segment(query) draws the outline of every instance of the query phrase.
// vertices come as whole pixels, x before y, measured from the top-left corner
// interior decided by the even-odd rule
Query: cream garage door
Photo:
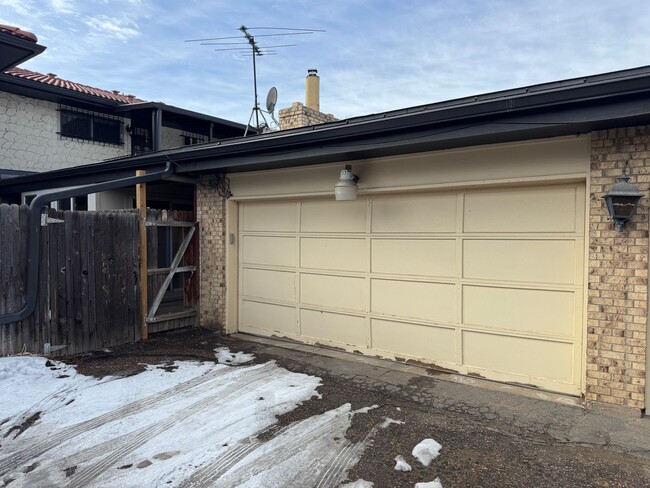
[[[240,204],[239,291],[238,330],[248,333],[286,337],[310,343],[320,343],[392,358],[413,359],[493,379],[518,382],[577,395],[580,390],[583,316],[584,185],[554,186],[447,193],[415,193],[364,197],[352,202],[323,200],[244,202]]]

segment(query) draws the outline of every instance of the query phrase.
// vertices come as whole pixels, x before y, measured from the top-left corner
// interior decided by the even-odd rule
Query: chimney
[[[305,105],[310,108],[320,113],[319,92],[320,79],[317,73],[317,69],[308,69],[308,74],[306,78],[306,101]]]

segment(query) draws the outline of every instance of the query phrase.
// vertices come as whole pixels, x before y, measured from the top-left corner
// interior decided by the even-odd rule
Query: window
[[[201,134],[184,131],[182,135],[183,143],[184,146],[199,144],[205,142],[205,136]]]
[[[86,140],[110,144],[123,145],[123,122],[121,118],[73,108],[66,107],[60,109],[61,119],[60,136]]]
[[[146,128],[138,127],[132,127],[131,132],[131,153],[134,155],[152,151],[152,143],[150,130]]]

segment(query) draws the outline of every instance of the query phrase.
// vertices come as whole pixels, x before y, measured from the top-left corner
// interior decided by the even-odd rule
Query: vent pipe
[[[320,79],[317,73],[317,69],[308,69],[308,74],[306,78],[306,101],[305,105],[310,108],[316,111],[320,112],[319,94],[320,88]]]

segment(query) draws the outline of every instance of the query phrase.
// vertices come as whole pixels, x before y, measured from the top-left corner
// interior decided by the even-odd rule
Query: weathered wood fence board
[[[14,354],[23,351],[43,354],[46,342],[54,347],[66,346],[52,355],[72,354],[99,349],[139,339],[138,228],[138,214],[131,211],[103,212],[62,212],[50,210],[49,217],[65,220],[63,224],[52,224],[41,228],[38,300],[36,310],[28,319],[0,327],[0,355]],[[25,293],[27,234],[27,206],[0,205],[0,314],[18,311],[24,305]]]

